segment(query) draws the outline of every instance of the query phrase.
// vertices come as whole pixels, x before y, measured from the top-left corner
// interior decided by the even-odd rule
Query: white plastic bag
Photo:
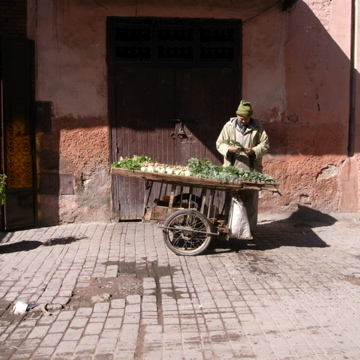
[[[21,315],[25,314],[28,308],[28,304],[21,301],[17,301],[13,307],[12,309],[12,313],[16,315]]]
[[[242,203],[242,202],[235,198],[232,198],[230,213],[229,218],[230,237],[240,239],[252,239],[249,222],[248,219],[246,209]]]

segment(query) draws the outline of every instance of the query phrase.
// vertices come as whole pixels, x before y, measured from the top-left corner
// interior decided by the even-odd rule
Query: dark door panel
[[[0,44],[1,68],[0,73],[2,85],[1,92],[1,112],[2,136],[1,140],[2,162],[1,166],[2,170],[7,176],[7,197],[2,214],[2,227],[6,230],[33,226],[36,222],[36,183],[35,160],[35,134],[34,111],[34,45],[31,40],[23,39],[13,39],[2,37]]]
[[[179,119],[195,119],[196,121],[184,122],[185,136],[184,138],[177,137],[177,162],[181,164],[186,164],[187,160],[193,157],[201,159],[207,158],[216,163],[220,163],[222,156],[217,152],[215,143],[222,127],[230,116],[234,114],[238,100],[238,91],[237,87],[238,81],[237,69],[231,68],[219,68],[208,68],[178,69],[176,80],[176,113]]]
[[[116,125],[112,130],[112,162],[122,157],[130,157],[134,155],[145,155],[156,159],[161,162],[170,164],[175,163],[175,152],[174,141],[171,137],[172,125],[166,118],[174,116],[174,70],[166,68],[156,68],[152,69],[146,68],[117,67],[115,79],[116,83],[116,97],[115,101],[116,115]],[[113,195],[114,209],[122,220],[137,219],[143,217],[144,184],[142,180],[120,177],[113,177]]]
[[[6,229],[14,229],[19,228],[26,227],[36,222],[34,210],[35,204],[34,192],[33,189],[21,189],[14,191],[8,190],[7,194],[6,205],[6,210],[4,216],[6,227]]]

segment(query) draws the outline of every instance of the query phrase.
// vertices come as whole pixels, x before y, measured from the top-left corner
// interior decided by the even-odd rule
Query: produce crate
[[[155,221],[153,222],[160,221],[165,221],[169,215],[170,215],[176,211],[180,210],[182,208],[176,207],[169,208],[169,203],[165,201],[160,201],[159,199],[155,199],[153,206],[151,207],[146,208],[146,211],[144,217],[144,221]]]

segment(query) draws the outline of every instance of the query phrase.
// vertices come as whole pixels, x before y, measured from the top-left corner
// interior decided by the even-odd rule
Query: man
[[[236,112],[237,117],[231,118],[224,126],[216,142],[217,149],[224,157],[224,166],[233,166],[237,168],[242,168],[246,170],[253,171],[262,172],[262,156],[269,151],[269,139],[264,129],[259,121],[251,117],[253,113],[251,103],[242,99]],[[257,224],[258,204],[258,191],[254,190],[241,190],[240,196],[247,213],[251,232],[253,232]],[[242,147],[232,143],[232,141],[239,143]]]

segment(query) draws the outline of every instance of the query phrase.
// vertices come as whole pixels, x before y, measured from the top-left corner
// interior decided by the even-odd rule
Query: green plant
[[[132,170],[138,170],[150,172],[154,172],[171,174],[189,176],[212,179],[218,180],[222,182],[228,182],[247,181],[258,182],[256,181],[274,183],[275,181],[271,176],[254,171],[253,172],[242,169],[238,169],[233,167],[226,167],[215,165],[208,159],[201,160],[194,158],[188,159],[187,166],[171,165],[158,163],[155,159],[142,155],[134,155],[133,158],[121,158],[117,161],[111,164],[112,167],[115,167]]]
[[[5,201],[6,197],[6,182],[7,176],[4,174],[0,174],[0,205],[3,205]]]
[[[245,152],[246,154],[246,151],[244,147],[245,146],[243,146],[238,142],[234,140],[228,140],[227,143],[228,145],[233,146],[237,146],[240,148],[235,152],[238,154],[242,153],[240,152]]]
[[[141,164],[145,162],[155,162],[157,161],[149,157],[142,155],[133,155],[132,159],[127,157],[123,158],[121,157],[119,160],[112,163],[111,166],[130,170],[140,170],[141,168]]]
[[[215,179],[224,182],[234,182],[243,180],[257,182],[257,181],[274,183],[275,181],[271,176],[257,172],[256,171],[252,172],[243,169],[239,169],[232,167],[228,167],[218,166],[211,163],[208,159],[201,160],[194,158],[188,159],[188,165],[190,172],[191,176],[202,178],[206,178]]]

